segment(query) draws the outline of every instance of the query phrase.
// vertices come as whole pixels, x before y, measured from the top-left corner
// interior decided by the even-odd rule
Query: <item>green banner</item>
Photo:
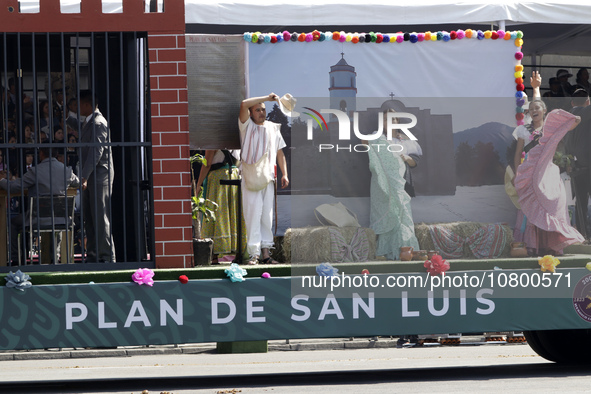
[[[591,273],[585,269],[562,269],[555,274],[534,270],[503,270],[454,272],[444,276],[432,277],[425,274],[375,275],[351,275],[331,277],[251,278],[235,283],[228,280],[192,280],[185,284],[175,281],[156,281],[152,287],[130,283],[64,285],[35,285],[22,291],[0,286],[0,349],[27,349],[57,347],[85,347],[239,341],[250,340],[391,335],[591,328]]]

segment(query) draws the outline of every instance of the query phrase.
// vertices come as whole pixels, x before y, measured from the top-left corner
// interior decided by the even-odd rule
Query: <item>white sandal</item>
[[[258,256],[253,256],[249,259],[248,264],[249,265],[257,265],[258,263]]]

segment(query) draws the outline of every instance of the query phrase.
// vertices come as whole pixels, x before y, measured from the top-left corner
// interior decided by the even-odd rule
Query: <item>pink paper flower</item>
[[[140,285],[145,284],[149,286],[153,286],[154,282],[153,278],[154,274],[154,273],[151,269],[141,268],[136,271],[136,272],[132,274],[132,280],[135,282]]]
[[[435,254],[431,258],[430,260],[425,261],[424,266],[427,270],[428,273],[432,276],[436,276],[441,274],[445,272],[450,269],[450,264],[439,255]]]

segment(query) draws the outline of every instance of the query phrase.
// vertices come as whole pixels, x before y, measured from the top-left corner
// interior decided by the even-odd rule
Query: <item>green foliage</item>
[[[192,164],[197,162],[206,167],[207,162],[203,155],[200,154],[196,154],[190,157],[192,178],[193,196],[191,197],[192,211],[192,219],[198,220],[201,213],[205,222],[214,221],[216,220],[215,212],[219,207],[217,203],[205,198],[202,190],[196,191],[195,188],[195,178]]]
[[[573,155],[568,155],[558,151],[556,151],[553,157],[553,163],[562,169],[566,169],[570,167],[572,168],[574,165],[574,159]]]

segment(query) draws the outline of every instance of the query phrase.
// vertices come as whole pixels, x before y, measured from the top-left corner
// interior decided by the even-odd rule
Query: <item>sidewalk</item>
[[[96,348],[92,349],[70,348],[39,350],[19,350],[15,351],[9,350],[0,351],[0,361],[19,360],[41,360],[79,358],[122,357],[145,355],[165,355],[184,354],[217,353],[216,343],[201,343],[197,344],[161,345],[119,347],[111,349]],[[268,351],[301,351],[324,350],[344,350],[382,348],[397,348],[397,337],[378,337],[376,341],[374,336],[363,338],[336,338],[281,340],[268,340]],[[442,345],[438,343],[426,343],[421,347],[426,347],[478,345],[507,344],[503,341],[485,342],[484,335],[462,336],[460,345]]]

